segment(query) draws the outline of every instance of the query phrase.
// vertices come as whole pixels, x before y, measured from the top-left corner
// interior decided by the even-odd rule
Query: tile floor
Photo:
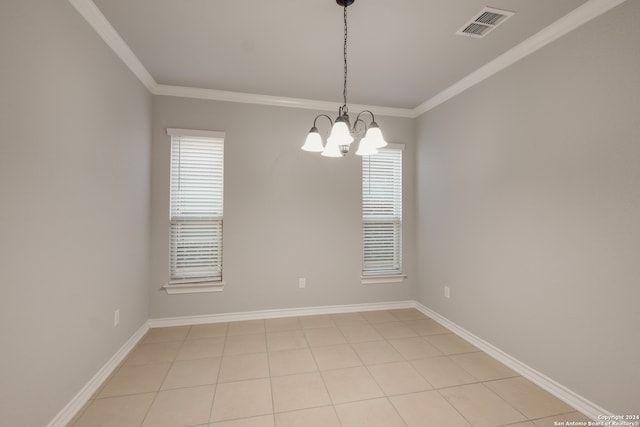
[[[147,334],[71,423],[70,427],[392,427],[492,427],[496,426],[529,427],[553,426],[555,421],[589,421],[584,416],[414,309],[400,309],[369,312],[259,320],[152,329]]]

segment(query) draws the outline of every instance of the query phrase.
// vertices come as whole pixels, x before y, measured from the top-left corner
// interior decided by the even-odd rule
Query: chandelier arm
[[[360,117],[362,114],[367,113],[371,115],[372,121],[373,122],[375,122],[375,117],[373,113],[369,110],[364,110],[358,114],[356,118],[356,122],[359,120],[361,120]]]
[[[364,130],[362,133],[366,133],[368,127],[364,120],[360,119],[358,114],[358,116],[354,122],[352,128],[352,134],[358,135],[362,135],[361,134],[357,129],[357,125],[358,123],[362,123]]]
[[[315,117],[313,127],[316,127],[316,123],[317,121],[320,117],[324,117],[328,119],[332,127],[333,125],[333,121],[328,115],[324,114],[321,114]]]

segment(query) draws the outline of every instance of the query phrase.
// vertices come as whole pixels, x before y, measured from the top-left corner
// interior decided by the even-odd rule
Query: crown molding
[[[431,98],[414,109],[414,118],[421,115],[461,93],[536,51],[627,0],[590,0],[585,3],[532,36],[478,69]]]
[[[120,58],[144,85],[152,94],[157,84],[155,80],[122,38],[105,17],[92,0],[68,0],[71,4],[81,15],[106,43]]]
[[[337,111],[338,103],[334,102],[296,98],[283,97],[237,92],[198,88],[157,84],[152,92],[156,95],[171,96],[211,100],[263,105],[305,109],[327,111]],[[355,104],[349,104],[350,109],[355,111],[372,110],[378,115],[384,116],[415,118],[414,109],[397,108]]]
[[[381,116],[416,118],[461,93],[593,19],[627,0],[590,0],[540,31],[421,104],[415,108],[398,108],[353,104],[349,105],[354,111],[373,110]],[[99,10],[92,0],[68,0],[153,95],[171,96],[231,102],[326,111],[336,111],[337,103],[325,101],[283,97],[246,93],[158,84],[122,38]]]

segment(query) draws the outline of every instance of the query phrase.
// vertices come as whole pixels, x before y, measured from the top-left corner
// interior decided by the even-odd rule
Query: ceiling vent
[[[514,12],[505,11],[489,7],[485,7],[461,28],[455,34],[466,36],[481,38],[485,36],[490,32],[509,18],[514,15]]]

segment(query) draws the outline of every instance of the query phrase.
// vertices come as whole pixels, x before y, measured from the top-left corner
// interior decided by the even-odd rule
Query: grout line
[[[473,426],[474,424],[455,406],[440,392],[441,389],[436,390],[436,391],[441,398],[450,406],[465,420],[469,423],[469,425]]]
[[[229,328],[228,322],[226,322],[225,333],[221,351],[220,352],[220,363],[218,371],[216,378],[216,383],[214,389],[214,394],[211,403],[211,407],[209,412],[209,416],[207,421],[207,425],[213,422],[213,411],[215,400],[217,394],[220,376],[222,369],[222,364],[224,356],[224,351],[226,347],[227,340]]]
[[[159,389],[155,391],[155,395],[144,416],[142,419],[140,426],[142,426],[147,418],[158,396],[167,377],[173,366],[178,354],[180,350],[184,344],[192,327],[190,325],[189,328],[183,339],[172,361],[171,361],[162,381],[160,382]],[[140,343],[133,348],[130,354],[131,354],[137,349],[139,345],[144,344],[144,339],[150,334],[152,329],[150,328],[146,335],[141,339]],[[123,362],[124,363],[130,355],[127,355]],[[166,341],[169,342],[179,342],[177,341]],[[145,343],[148,344],[153,344],[155,343]],[[157,342],[156,344],[163,342]]]
[[[368,365],[366,365],[354,348],[352,348],[355,353],[357,357],[359,357],[369,375],[376,384],[382,393],[383,397],[392,408],[404,425],[407,426],[408,424],[399,412],[397,408],[393,404],[389,396],[370,370]],[[385,342],[390,346],[397,352],[399,353],[403,360],[403,362],[407,363],[411,366],[404,356],[390,343],[386,337],[382,336],[377,329],[376,330],[382,337]],[[391,361],[384,364],[399,363]],[[426,379],[427,384],[431,385]],[[420,373],[416,371],[417,374],[420,375]],[[375,329],[372,323],[371,326]]]
[[[273,389],[273,385],[271,373],[270,358],[270,354],[268,346],[267,334],[266,329],[266,323],[265,325],[265,347],[267,362],[268,379],[269,383],[270,391],[271,402],[272,414],[272,419],[275,426],[275,402]]]
[[[342,421],[339,416],[337,412],[333,398],[329,392],[326,382],[315,356],[311,346],[308,341],[306,334],[303,332],[307,344],[312,358],[314,362],[318,374],[323,384],[326,393],[331,403],[331,407],[337,419],[340,426],[343,426]],[[329,318],[329,319],[334,326],[342,336],[346,339],[338,327],[333,320]]]

